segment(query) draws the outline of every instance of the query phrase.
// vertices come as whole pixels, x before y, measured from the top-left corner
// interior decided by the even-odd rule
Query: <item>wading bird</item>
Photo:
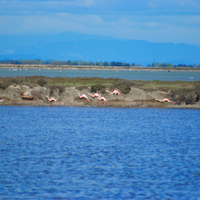
[[[56,99],[52,98],[49,98],[49,96],[46,96],[49,102],[55,102],[56,104],[57,106],[58,104],[57,102]]]
[[[111,92],[107,90],[105,91],[111,94],[119,95],[123,97],[124,99],[124,96],[120,94],[118,90],[116,89],[115,88],[113,92]]]
[[[154,100],[161,102],[169,102],[175,104],[177,103],[168,99],[169,98],[159,99],[155,98]]]
[[[104,104],[108,103],[106,104],[110,105],[106,99],[104,99],[106,98],[100,95],[102,94],[99,94],[98,99],[98,100],[102,101],[100,100],[104,101]]]
[[[76,93],[79,95],[80,99],[84,98],[89,101],[90,101],[85,93],[82,95],[79,94],[81,93]]]
[[[99,97],[101,95],[98,93],[96,93],[93,95],[89,93],[88,94],[88,95],[94,97],[92,98]]]

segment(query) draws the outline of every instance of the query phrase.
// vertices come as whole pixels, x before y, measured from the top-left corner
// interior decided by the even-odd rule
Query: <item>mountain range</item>
[[[112,61],[119,62],[135,63],[145,66],[154,62],[177,64],[184,64],[191,65],[200,63],[200,47],[195,45],[166,43],[154,43],[146,41],[138,40],[118,39],[110,37],[90,35],[70,32],[65,32],[65,33],[42,35],[35,35],[31,34],[27,35],[0,35],[0,60],[13,59],[23,59],[60,60],[68,60],[75,61],[73,60],[112,62]]]

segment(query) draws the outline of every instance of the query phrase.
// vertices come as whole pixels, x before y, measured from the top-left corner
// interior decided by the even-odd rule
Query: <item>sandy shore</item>
[[[140,100],[131,102],[113,101],[109,101],[110,106],[101,102],[88,102],[85,100],[79,100],[81,101],[71,102],[58,102],[58,106],[64,107],[99,107],[118,108],[161,108],[180,109],[200,109],[200,104],[186,105],[176,105],[169,103],[159,103],[155,102],[152,100]],[[49,106],[53,107],[53,106],[57,107],[57,105],[54,103],[45,102],[40,100],[10,100],[2,99],[4,100],[0,102],[0,106]]]

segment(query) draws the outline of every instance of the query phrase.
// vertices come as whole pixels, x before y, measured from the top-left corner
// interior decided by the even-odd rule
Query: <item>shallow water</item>
[[[64,107],[24,107],[0,106],[1,119],[0,124],[0,184],[0,198],[5,199],[74,199],[194,199],[200,198],[200,125],[200,110],[186,109],[140,109]]]
[[[165,71],[139,71],[118,70],[114,71],[108,70],[62,70],[32,69],[20,69],[22,70],[16,69],[2,69],[1,67],[0,72],[0,77],[5,77],[10,76],[14,77],[19,76],[32,76],[37,75],[49,77],[90,77],[111,78],[118,78],[132,80],[143,80],[150,81],[154,80],[169,81],[174,81],[178,80],[183,81],[196,81],[200,80],[200,71],[173,71],[169,72]]]

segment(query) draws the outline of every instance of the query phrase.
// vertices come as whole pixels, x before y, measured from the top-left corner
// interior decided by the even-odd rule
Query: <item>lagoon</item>
[[[1,119],[0,124],[0,153],[0,195],[2,199],[101,199],[200,199],[200,134],[199,130],[200,120],[200,110],[190,109],[139,109],[72,107],[36,107],[0,106]]]
[[[42,69],[16,69],[0,68],[0,77],[4,77],[11,76],[9,77],[26,76],[34,76],[59,77],[90,77],[111,78],[118,78],[130,80],[138,80],[151,81],[155,80],[168,81],[199,81],[200,79],[200,71],[173,71],[167,72],[169,71],[159,71],[151,70],[153,71],[133,70],[80,70],[64,70],[58,69],[54,70]]]

